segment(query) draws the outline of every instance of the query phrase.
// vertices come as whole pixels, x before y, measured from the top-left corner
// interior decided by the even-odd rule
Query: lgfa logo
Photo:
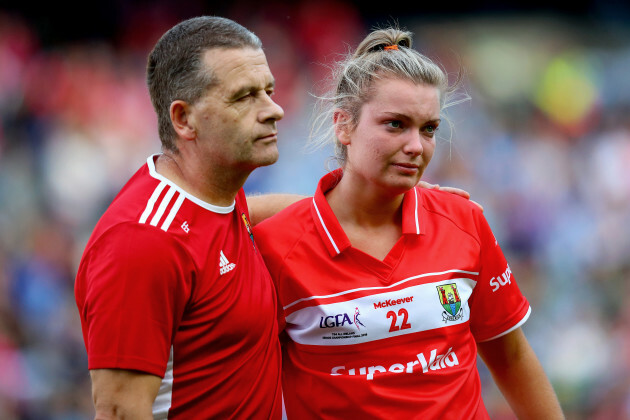
[[[361,327],[366,328],[359,318],[360,314],[359,308],[355,307],[353,321],[347,313],[342,313],[334,315],[328,316],[322,316],[320,319],[320,328],[331,328],[342,327],[347,324],[354,325],[359,331]]]

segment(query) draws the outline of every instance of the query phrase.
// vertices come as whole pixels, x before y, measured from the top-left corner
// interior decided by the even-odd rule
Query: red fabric
[[[304,199],[255,227],[257,242],[278,289],[286,323],[283,335],[283,384],[285,405],[289,419],[326,418],[407,418],[488,419],[481,397],[476,342],[503,334],[523,323],[529,315],[529,304],[520,292],[482,213],[473,203],[454,195],[431,190],[415,189],[406,193],[403,202],[403,235],[382,262],[352,247],[323,195],[335,185],[340,172],[323,176],[313,199]],[[503,285],[495,279],[507,270],[509,274]]]
[[[76,280],[75,293],[80,313],[90,369],[109,368],[137,370],[164,377],[172,350],[172,395],[160,395],[157,400],[170,400],[169,418],[279,418],[281,414],[280,369],[280,346],[277,337],[277,306],[275,289],[259,252],[255,246],[243,216],[248,217],[244,192],[240,191],[232,208],[212,206],[187,194],[155,173],[151,157],[122,190],[97,225],[83,255]]]

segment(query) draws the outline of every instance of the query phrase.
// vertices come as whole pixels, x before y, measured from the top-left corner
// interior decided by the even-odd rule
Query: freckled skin
[[[439,90],[435,87],[423,84],[416,84],[407,80],[391,78],[375,81],[373,95],[369,102],[364,104],[356,128],[347,134],[348,157],[342,182],[350,182],[362,185],[361,189],[382,193],[388,196],[401,194],[415,186],[432,158],[435,148],[435,132],[440,122]]]

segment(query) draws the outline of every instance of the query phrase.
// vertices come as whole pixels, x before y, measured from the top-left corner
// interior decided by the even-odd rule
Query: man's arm
[[[96,413],[95,420],[124,419],[153,419],[152,406],[161,385],[161,377],[136,371],[117,369],[96,369],[90,371],[92,382],[92,395]]]
[[[250,223],[254,226],[258,223],[282,210],[292,204],[306,197],[301,195],[293,194],[264,194],[260,195],[251,195],[246,197],[250,218]]]
[[[555,393],[539,361],[521,329],[519,328],[499,338],[484,342],[478,343],[478,350],[480,355],[489,369],[498,387],[519,419],[538,419],[559,420],[565,418]]]
[[[303,195],[291,194],[270,194],[250,195],[246,197],[250,218],[250,222],[253,226],[298,201],[308,197]],[[458,188],[450,187],[442,187],[436,184],[431,184],[424,181],[419,181],[418,186],[429,189],[436,189],[454,194],[470,199],[470,194],[466,191]],[[478,206],[483,212],[483,207],[477,202],[470,200]]]

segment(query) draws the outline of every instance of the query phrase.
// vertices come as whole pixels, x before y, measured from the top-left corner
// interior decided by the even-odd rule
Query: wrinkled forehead
[[[205,51],[203,57],[204,65],[212,74],[217,81],[222,84],[230,84],[242,79],[250,79],[254,78],[265,79],[272,79],[273,77],[269,68],[266,57],[262,49],[258,49],[249,47],[243,48],[214,48]]]

